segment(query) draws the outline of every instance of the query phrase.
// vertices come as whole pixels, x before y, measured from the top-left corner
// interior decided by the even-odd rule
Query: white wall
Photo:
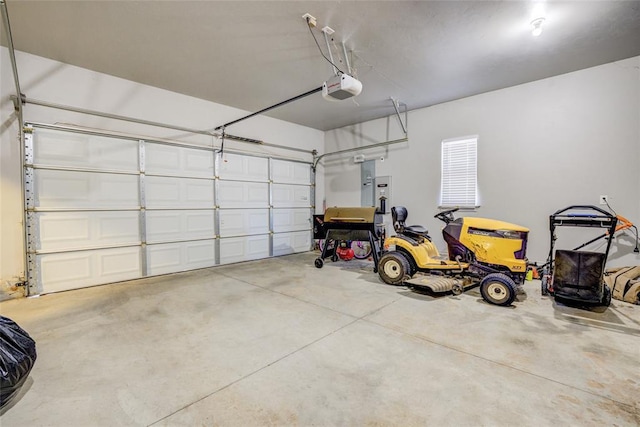
[[[409,142],[396,145],[384,150],[363,151],[367,159],[376,159],[376,176],[392,175],[393,204],[407,206],[410,223],[425,224],[441,251],[445,248],[440,231],[442,223],[432,217],[438,211],[440,176],[440,144],[443,139],[478,134],[478,173],[481,207],[476,211],[463,214],[501,219],[531,228],[528,256],[532,261],[545,261],[549,248],[548,216],[555,211],[573,204],[598,204],[600,194],[606,194],[615,210],[635,223],[640,224],[640,56],[629,59],[409,112]],[[360,205],[360,168],[352,163],[353,152],[340,158],[328,157],[325,163],[326,205]],[[392,128],[391,139],[399,136],[397,124],[384,119],[326,132],[326,153],[388,139],[387,130]],[[610,256],[610,265],[640,264],[640,256],[633,253],[633,239],[629,235],[618,238]],[[558,240],[558,244],[569,248],[587,240],[593,230],[580,229],[580,235],[567,235],[567,241]]]
[[[196,129],[209,129],[243,116],[248,112],[129,81],[20,52],[16,52],[19,75],[22,91],[28,98]],[[1,142],[0,231],[0,295],[6,288],[6,281],[24,277],[22,211],[20,195],[21,167],[17,122],[9,96],[15,93],[7,48],[0,48],[1,68]],[[53,124],[69,124],[206,145],[219,147],[219,141],[205,135],[194,135],[171,130],[108,119],[27,104],[24,109],[25,121]],[[269,143],[323,152],[324,136],[322,131],[262,116],[258,116],[228,128],[227,133],[262,140]],[[226,140],[225,149],[252,151],[308,161],[312,160],[312,155],[278,148],[256,146]],[[317,177],[317,191],[322,201],[323,177],[321,172]]]

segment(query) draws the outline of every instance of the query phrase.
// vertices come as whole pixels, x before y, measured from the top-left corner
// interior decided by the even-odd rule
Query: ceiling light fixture
[[[540,17],[531,21],[532,31],[532,35],[536,37],[541,35],[542,31],[542,26],[545,20],[545,18],[544,17]]]

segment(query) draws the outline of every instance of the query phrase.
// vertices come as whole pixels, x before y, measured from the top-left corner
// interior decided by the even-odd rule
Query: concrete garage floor
[[[602,312],[580,310],[559,305],[540,294],[538,281],[529,282],[513,307],[505,308],[485,304],[476,288],[460,296],[434,297],[383,284],[372,271],[372,264],[360,261],[330,263],[320,270],[313,267],[314,252],[172,275],[0,303],[1,313],[15,320],[37,340],[39,357],[18,401],[0,417],[1,426],[198,425],[399,425],[511,425],[594,425],[636,426],[640,424],[640,307],[614,300],[610,308]]]

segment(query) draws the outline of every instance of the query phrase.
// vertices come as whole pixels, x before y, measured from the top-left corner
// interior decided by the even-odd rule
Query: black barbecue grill
[[[331,207],[326,209],[322,223],[313,229],[318,233],[315,233],[314,238],[324,238],[327,243],[332,239],[335,243],[332,249],[328,249],[330,245],[326,244],[323,246],[321,256],[315,260],[316,267],[322,268],[324,259],[331,256],[335,261],[336,257],[336,249],[339,241],[366,241],[371,245],[374,264],[374,272],[377,272],[377,268],[381,244],[384,233],[383,217],[381,213],[377,213],[375,207]],[[316,217],[316,221],[318,224],[320,218]]]

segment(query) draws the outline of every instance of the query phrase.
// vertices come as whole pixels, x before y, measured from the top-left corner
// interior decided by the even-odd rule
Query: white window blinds
[[[441,194],[440,207],[477,207],[477,137],[468,137],[463,139],[455,139],[442,141],[441,160]]]

